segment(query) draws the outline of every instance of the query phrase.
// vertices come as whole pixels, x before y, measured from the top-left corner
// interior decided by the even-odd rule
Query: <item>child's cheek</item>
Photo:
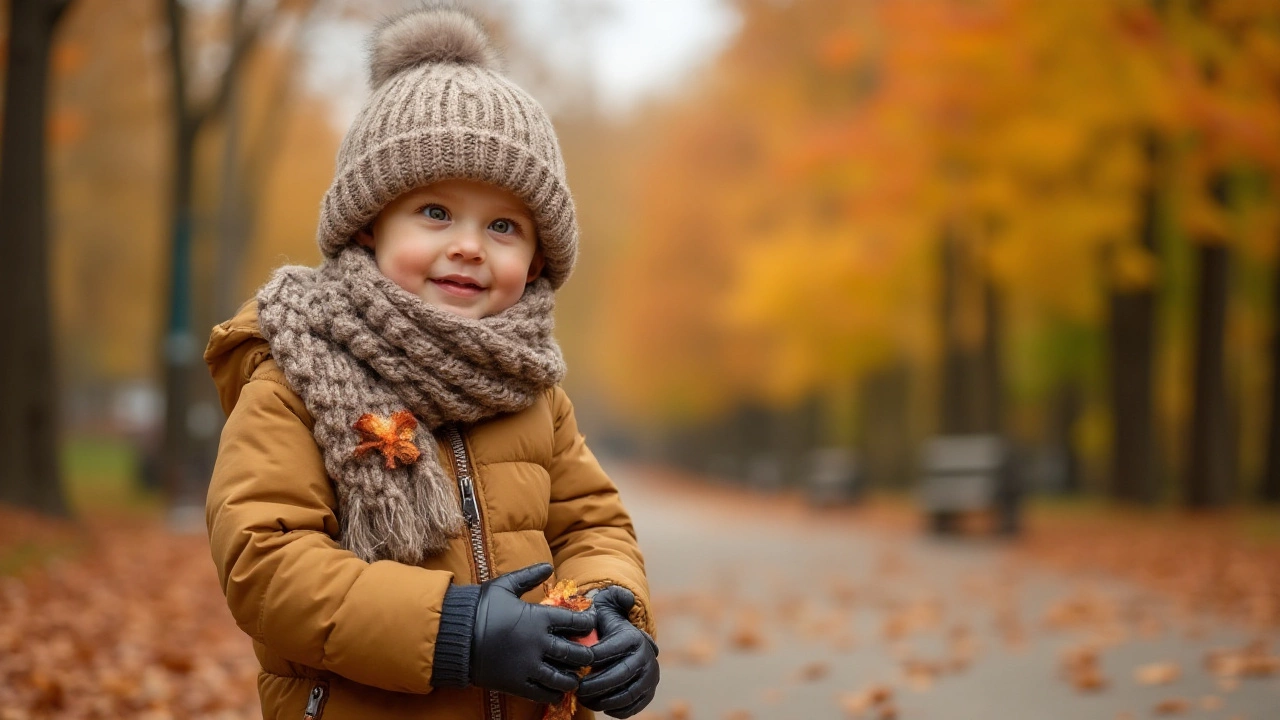
[[[430,265],[429,259],[419,252],[414,252],[412,248],[406,247],[400,247],[386,254],[384,261],[379,263],[380,269],[386,276],[406,291],[417,294],[425,283],[429,275]]]

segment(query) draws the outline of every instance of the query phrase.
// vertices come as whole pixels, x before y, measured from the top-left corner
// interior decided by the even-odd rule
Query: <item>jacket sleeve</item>
[[[453,574],[387,561],[367,563],[337,544],[336,500],[318,448],[303,418],[307,417],[300,398],[283,384],[266,378],[247,382],[224,428],[206,503],[206,517],[213,557],[231,613],[240,628],[271,651],[292,662],[327,670],[361,683],[395,691],[425,693],[431,690],[433,654],[443,601]]]
[[[561,388],[557,387],[552,390],[552,411],[555,419],[554,454],[550,468],[551,490],[549,517],[546,532],[559,579],[574,579],[582,591],[614,584],[624,586],[636,596],[636,603],[629,616],[634,625],[655,635],[644,563],[630,516],[622,504],[617,488],[601,467],[578,430],[572,404]]]

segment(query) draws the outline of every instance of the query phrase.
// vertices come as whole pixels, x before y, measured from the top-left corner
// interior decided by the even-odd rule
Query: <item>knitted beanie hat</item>
[[[384,22],[371,36],[371,94],[343,140],[338,154],[335,177],[323,199],[318,232],[319,247],[326,258],[334,258],[388,203],[409,190],[443,179],[466,179],[491,183],[506,189],[524,201],[532,213],[545,261],[543,273],[557,289],[570,275],[576,256],[579,229],[555,132],[547,113],[530,95],[501,75],[498,56],[479,21],[450,2],[428,2]]]

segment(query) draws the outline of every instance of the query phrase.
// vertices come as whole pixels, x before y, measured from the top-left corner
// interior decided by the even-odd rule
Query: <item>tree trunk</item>
[[[55,515],[66,515],[68,511],[61,484],[58,457],[58,403],[51,312],[45,166],[45,135],[50,51],[54,29],[67,3],[47,0],[11,0],[2,144],[3,166],[0,170],[0,215],[6,222],[5,242],[6,262],[0,263],[0,286],[6,290],[10,323],[0,347],[0,501]]]
[[[1063,382],[1056,392],[1050,422],[1049,442],[1051,447],[1060,454],[1062,477],[1061,492],[1068,494],[1077,494],[1082,491],[1083,485],[1080,475],[1080,462],[1075,446],[1074,430],[1081,412],[1081,391],[1078,381],[1071,379]]]
[[[1148,503],[1154,500],[1156,487],[1153,421],[1154,288],[1120,288],[1113,290],[1110,303],[1111,387],[1114,422],[1112,496],[1121,501]],[[1158,210],[1157,174],[1160,166],[1158,141],[1152,134],[1145,140],[1150,177],[1140,199],[1142,216],[1141,242],[1149,252],[1155,254]]]
[[[859,406],[858,435],[859,461],[868,487],[899,489],[909,487],[914,478],[916,467],[910,418],[910,366],[903,362],[896,362],[865,376],[859,386]]]
[[[192,191],[195,133],[188,127],[180,127],[175,134],[175,171],[170,201],[171,231],[169,303],[164,344],[165,411],[161,452],[161,484],[170,504],[185,504],[195,501],[190,497],[195,481],[189,466],[191,441],[187,419],[189,413],[192,376],[198,350],[191,323],[192,289],[191,250],[193,229]]]
[[[218,321],[228,319],[245,299],[240,294],[245,257],[258,221],[259,201],[265,194],[268,172],[280,153],[297,89],[294,75],[299,53],[295,50],[282,61],[268,95],[268,107],[260,113],[257,134],[245,133],[246,114],[243,88],[237,83],[230,87],[223,112],[225,131],[218,226],[218,241],[215,250],[215,262],[213,311]],[[304,37],[316,16],[316,3],[309,0],[299,10],[302,16],[292,32],[293,39]]]
[[[939,432],[946,434],[959,434],[973,431],[973,379],[971,354],[964,349],[960,335],[958,316],[961,311],[962,289],[967,276],[963,247],[949,228],[941,239],[941,254],[940,273],[941,285],[939,315],[941,322],[942,351],[941,394]]]
[[[1153,432],[1152,413],[1153,315],[1154,296],[1150,290],[1114,292],[1111,301],[1111,371],[1114,420],[1112,495],[1118,500],[1145,503],[1154,499]]]
[[[171,114],[174,130],[174,172],[170,202],[171,242],[169,272],[169,303],[163,348],[165,414],[159,456],[159,479],[170,506],[183,510],[203,506],[205,479],[191,427],[201,425],[200,410],[192,402],[200,345],[193,330],[192,248],[194,227],[193,195],[196,143],[206,122],[224,111],[246,57],[265,22],[245,23],[246,0],[233,0],[229,12],[230,48],[227,66],[215,84],[216,89],[206,103],[194,104],[189,96],[186,59],[188,52],[184,5],[178,0],[165,0],[169,42],[169,56],[171,75]]]
[[[812,451],[822,444],[822,406],[818,395],[809,395],[793,407],[773,410],[773,446],[778,456],[783,484],[793,487],[801,486],[808,481]]]
[[[1203,508],[1221,504],[1227,499],[1230,441],[1224,362],[1224,348],[1228,284],[1229,249],[1221,243],[1201,244],[1199,251],[1200,279],[1198,291],[1194,378],[1194,402],[1189,441],[1190,457],[1185,483],[1185,503],[1192,508]]]
[[[224,118],[225,131],[220,184],[218,220],[218,241],[215,250],[215,271],[212,279],[213,291],[213,314],[219,322],[232,316],[242,300],[239,295],[242,270],[251,224],[251,199],[247,196],[245,167],[241,160],[241,90],[234,87],[229,95]]]
[[[1272,335],[1271,355],[1272,381],[1270,404],[1270,426],[1268,435],[1266,468],[1260,490],[1261,499],[1265,502],[1273,504],[1280,504],[1280,260],[1274,268]]]
[[[980,408],[981,412],[979,430],[1003,436],[1004,410],[1002,372],[1002,319],[999,288],[989,277],[983,280],[983,306],[984,322],[980,372],[981,386]]]

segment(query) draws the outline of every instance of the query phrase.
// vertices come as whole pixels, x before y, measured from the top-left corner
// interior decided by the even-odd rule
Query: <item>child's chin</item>
[[[484,315],[483,310],[479,305],[467,306],[459,306],[449,303],[439,301],[435,298],[425,297],[420,297],[425,303],[439,310],[462,317],[473,319],[478,319]]]

